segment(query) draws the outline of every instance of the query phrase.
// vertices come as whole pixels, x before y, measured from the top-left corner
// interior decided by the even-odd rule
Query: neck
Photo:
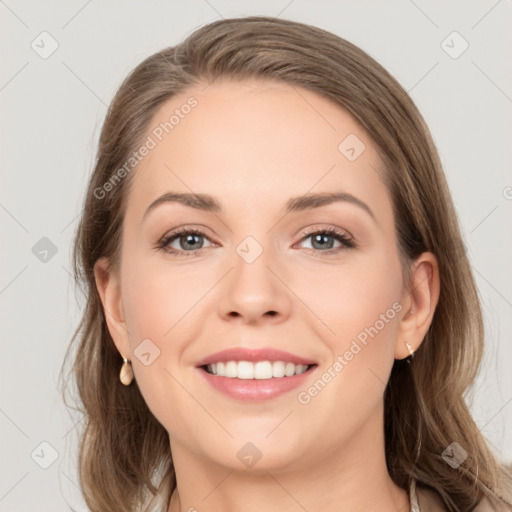
[[[351,512],[367,510],[378,510],[382,512],[410,511],[408,493],[394,484],[387,470],[385,459],[382,410],[377,411],[375,417],[370,419],[348,442],[330,450],[327,456],[315,454],[316,459],[302,457],[289,469],[256,467],[245,470],[223,466],[204,458],[200,458],[178,442],[170,442],[178,485],[173,493],[168,512],[188,512],[192,511],[209,512],[248,512],[293,510],[298,512],[306,510],[321,510],[325,512]]]

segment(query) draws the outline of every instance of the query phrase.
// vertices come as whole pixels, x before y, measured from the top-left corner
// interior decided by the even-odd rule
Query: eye
[[[321,229],[315,228],[308,231],[306,235],[302,238],[301,242],[311,239],[311,247],[306,247],[306,249],[314,251],[316,253],[331,254],[340,252],[340,250],[357,247],[353,239],[347,232],[333,228],[327,228]],[[333,246],[336,241],[341,245],[334,249]]]
[[[157,248],[171,254],[178,254],[186,256],[190,256],[197,255],[203,248],[203,240],[209,240],[201,230],[182,228],[164,236],[157,244]]]
[[[315,254],[328,255],[336,254],[342,250],[356,247],[355,241],[347,232],[334,228],[315,228],[306,232],[306,236],[303,236],[300,243],[305,241],[311,239],[311,247],[304,247],[309,251],[313,251]],[[173,255],[193,256],[198,255],[204,248],[204,240],[211,240],[201,231],[196,229],[186,228],[181,228],[169,234],[164,235],[157,244],[158,249]],[[336,248],[332,248],[336,241],[340,245]]]

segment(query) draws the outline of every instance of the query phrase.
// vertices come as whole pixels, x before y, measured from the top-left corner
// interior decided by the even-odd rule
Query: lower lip
[[[199,367],[198,370],[212,387],[224,394],[232,398],[245,401],[258,401],[271,399],[301,386],[314,370],[317,366],[313,366],[308,370],[301,374],[288,377],[265,379],[244,379],[223,377],[211,374]]]

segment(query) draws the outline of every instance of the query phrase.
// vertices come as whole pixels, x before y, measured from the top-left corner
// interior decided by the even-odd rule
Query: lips
[[[230,361],[246,361],[255,363],[261,361],[271,361],[269,362],[280,361],[289,362],[298,365],[305,365],[307,366],[317,364],[315,361],[301,357],[292,353],[272,348],[252,349],[239,347],[228,349],[212,354],[202,359],[196,363],[196,367],[200,367],[218,363],[222,363]]]
[[[212,388],[233,399],[241,401],[256,401],[267,400],[284,394],[304,384],[318,366],[316,362],[291,353],[272,348],[262,349],[233,348],[218,352],[204,358],[197,362],[196,366],[202,377]],[[271,375],[268,368],[272,368]],[[250,373],[254,369],[254,374]]]

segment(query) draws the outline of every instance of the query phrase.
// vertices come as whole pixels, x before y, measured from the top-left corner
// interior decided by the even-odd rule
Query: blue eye
[[[307,249],[312,250],[323,255],[328,255],[339,252],[340,249],[349,248],[355,248],[355,241],[345,233],[334,228],[321,229],[317,229],[308,233],[303,237],[301,241],[304,241],[308,239],[312,239],[312,247]],[[338,241],[341,245],[341,247],[335,248],[332,247],[333,243],[330,240]],[[322,248],[324,249],[317,249],[318,246]],[[317,247],[314,246],[315,243]]]
[[[201,243],[197,241],[203,238],[207,238],[205,234],[198,230],[192,229],[182,229],[163,237],[158,244],[158,248],[159,248],[171,254],[182,254],[186,256],[197,255],[203,248]],[[171,243],[177,240],[181,248],[169,248]],[[187,245],[190,249],[190,245],[192,250],[187,250]],[[201,247],[194,247],[198,245]]]
[[[210,240],[201,230],[183,228],[164,236],[157,244],[157,248],[171,255],[196,256],[204,249],[204,240]],[[344,249],[357,247],[352,237],[345,232],[334,228],[317,229],[307,232],[306,236],[302,236],[301,243],[308,239],[312,239],[313,246],[305,249],[321,255],[330,255],[335,254]],[[342,247],[333,248],[332,240],[337,241]],[[174,242],[178,242],[179,247],[171,247]]]

